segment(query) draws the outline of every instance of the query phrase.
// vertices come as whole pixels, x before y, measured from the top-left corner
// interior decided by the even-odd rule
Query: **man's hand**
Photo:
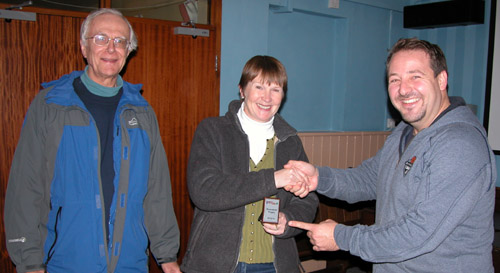
[[[304,182],[286,185],[284,189],[293,193],[297,196],[303,198],[309,194],[309,192],[316,190],[318,184],[318,180],[319,174],[317,168],[311,164],[306,162],[290,160],[283,168],[288,169],[295,171],[291,173],[299,180]]]
[[[335,251],[339,250],[334,237],[334,232],[337,222],[329,219],[317,224],[308,223],[297,221],[289,221],[288,225],[292,227],[303,229],[308,231],[307,235],[310,239],[310,241],[313,246],[313,250],[318,251]]]
[[[171,262],[169,263],[163,263],[162,262],[161,267],[164,273],[181,273],[179,266],[177,263],[178,262]]]
[[[35,271],[30,271],[26,273],[44,273],[44,270],[39,270]]]

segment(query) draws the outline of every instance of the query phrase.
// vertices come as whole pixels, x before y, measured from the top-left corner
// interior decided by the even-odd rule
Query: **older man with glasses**
[[[172,204],[170,180],[166,155],[162,144],[155,113],[140,93],[141,86],[124,82],[119,74],[126,62],[128,55],[137,48],[137,38],[128,20],[118,11],[111,9],[100,9],[91,13],[82,24],[80,43],[82,53],[88,64],[84,71],[75,71],[54,81],[43,84],[44,88],[36,97],[28,110],[13,161],[8,184],[5,205],[5,219],[7,247],[18,273],[29,272],[69,273],[74,272],[114,272],[125,273],[148,272],[148,246],[164,272],[181,272],[176,262],[179,246],[179,232]]]

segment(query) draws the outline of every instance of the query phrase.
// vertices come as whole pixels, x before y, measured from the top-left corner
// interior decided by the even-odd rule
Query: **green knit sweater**
[[[243,233],[242,242],[240,248],[239,262],[251,263],[270,263],[274,262],[274,255],[272,245],[273,240],[272,235],[266,233],[258,219],[262,212],[263,208],[263,200],[245,205],[245,219],[243,227]],[[266,151],[261,160],[256,165],[251,158],[250,160],[250,171],[257,171],[264,169],[274,168],[274,139],[272,138],[267,140],[267,146]]]

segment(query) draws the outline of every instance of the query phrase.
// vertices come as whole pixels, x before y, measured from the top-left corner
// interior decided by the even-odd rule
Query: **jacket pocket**
[[[205,230],[209,227],[209,217],[207,214],[197,211],[194,216],[195,221],[193,223],[190,236],[189,238],[188,247],[185,254],[186,260],[188,266],[190,259],[196,255],[195,251],[199,250],[200,246],[203,240],[203,234],[205,234]]]
[[[44,264],[47,266],[53,256],[55,252],[59,233],[58,227],[60,224],[61,214],[62,210],[62,206],[57,206],[53,208],[49,214],[49,219],[55,219],[52,221],[49,220],[50,223],[48,227],[49,233],[49,234],[47,238],[46,245],[47,247],[50,242],[50,244],[48,248],[47,255]]]

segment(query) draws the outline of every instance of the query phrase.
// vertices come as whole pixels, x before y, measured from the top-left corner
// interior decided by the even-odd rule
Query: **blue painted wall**
[[[388,49],[401,37],[418,37],[437,44],[442,48],[447,58],[449,70],[449,95],[462,96],[467,103],[477,105],[477,117],[483,121],[485,97],[491,0],[485,0],[485,24],[419,30],[403,28],[403,6],[408,5],[436,2],[428,0],[340,0],[338,9],[328,8],[328,0],[223,0],[222,17],[220,115],[224,114],[230,101],[238,98],[238,83],[244,63],[254,55],[272,55],[281,60],[287,69],[289,80],[289,87],[286,99],[279,111],[289,123],[300,131],[377,131],[386,130],[386,122],[390,115],[385,80],[385,61]],[[497,166],[500,170],[500,157],[497,156]]]

